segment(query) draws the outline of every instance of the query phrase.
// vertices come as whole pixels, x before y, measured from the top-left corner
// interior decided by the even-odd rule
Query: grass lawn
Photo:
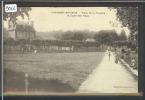
[[[81,53],[41,53],[33,54],[35,53],[23,54],[4,54],[4,85],[4,89],[8,90],[8,88],[12,88],[13,89],[18,87],[18,84],[23,84],[24,82],[24,73],[28,73],[28,74],[30,78],[29,80],[32,87],[39,91],[40,88],[43,88],[48,87],[46,86],[50,84],[45,84],[46,81],[46,83],[49,81],[58,81],[63,84],[67,84],[71,87],[76,91],[81,84],[87,77],[97,66],[101,61],[103,56],[104,56],[104,52],[85,52]],[[44,87],[38,87],[41,86],[41,83],[47,85]],[[53,87],[57,86],[52,82],[54,86]],[[35,81],[31,81],[34,80],[35,78]],[[13,84],[14,82],[14,85],[10,85]],[[16,79],[11,79],[14,78]]]

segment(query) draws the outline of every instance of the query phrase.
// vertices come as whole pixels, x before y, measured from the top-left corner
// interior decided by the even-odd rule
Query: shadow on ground
[[[67,92],[75,92],[76,90],[72,88],[69,84],[63,83],[61,81],[57,80],[53,80],[39,79],[30,77],[28,78],[29,82],[29,91],[34,92],[32,91],[39,92],[54,92],[58,93]],[[7,69],[5,69],[4,72],[4,92],[20,92],[18,91],[24,92],[25,90],[25,78],[24,73],[20,72],[15,72],[11,70]]]

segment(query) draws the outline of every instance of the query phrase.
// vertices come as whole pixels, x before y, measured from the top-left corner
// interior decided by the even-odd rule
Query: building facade
[[[20,39],[29,40],[34,40],[36,37],[36,32],[33,26],[33,21],[27,22],[18,21],[16,25],[14,25],[10,20],[8,24],[9,24],[9,26],[8,30],[11,37],[12,38],[15,40],[22,40]]]

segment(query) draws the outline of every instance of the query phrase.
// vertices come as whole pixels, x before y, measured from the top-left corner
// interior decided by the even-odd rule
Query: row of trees
[[[81,31],[68,31],[63,34],[62,33],[61,40],[71,40],[80,41],[84,41],[88,38],[92,38],[97,42],[101,44],[105,44],[109,45],[107,44],[112,44],[116,41],[126,41],[127,39],[127,38],[126,34],[124,30],[123,29],[119,35],[115,30],[101,30],[101,31],[93,33],[89,32],[85,33],[87,32]]]
[[[121,31],[120,35],[117,34],[115,30],[101,30],[103,31],[99,31],[97,34],[96,33],[94,37],[96,41],[100,43],[101,44],[111,45],[115,43],[117,41],[126,41],[127,39],[127,38],[126,34],[124,30]]]
[[[124,30],[122,30],[119,36],[115,30],[102,30],[100,31],[95,33],[80,31],[68,31],[63,33],[59,39],[58,37],[56,41],[51,41],[50,43],[50,40],[35,40],[35,44],[38,45],[36,44],[41,44],[43,43],[47,45],[47,44],[50,45],[57,44],[56,42],[59,42],[57,41],[58,39],[60,43],[57,43],[59,44],[63,43],[66,44],[69,40],[69,44],[70,43],[75,41],[75,43],[84,42],[96,42],[100,44],[110,45],[114,43],[116,41],[126,41],[127,39],[127,38],[126,34]],[[7,43],[6,41],[7,45],[9,42],[10,44],[14,43],[13,40],[14,39],[7,39]],[[89,38],[94,39],[94,41],[85,41]],[[26,41],[22,40],[18,42],[21,43],[21,42],[25,44],[25,42]],[[26,42],[27,43],[28,43],[27,39]],[[6,31],[5,31],[6,33],[8,32]],[[39,42],[41,43],[36,43]],[[17,42],[16,40],[15,42]],[[62,42],[60,41],[64,41]],[[65,41],[65,43],[64,42]]]
[[[130,30],[131,31],[130,34],[133,35],[136,33],[138,33],[138,7],[115,7],[113,8],[117,11],[116,16],[117,14],[117,19],[121,22],[124,27],[128,27]]]

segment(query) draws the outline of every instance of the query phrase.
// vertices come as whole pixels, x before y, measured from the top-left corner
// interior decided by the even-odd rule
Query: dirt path
[[[102,93],[137,93],[138,91],[138,84],[137,80],[135,80],[132,76],[125,68],[125,67],[120,64],[121,63],[116,64],[115,62],[115,58],[113,54],[114,53],[111,53],[111,57],[109,61],[109,58],[107,53],[106,53],[100,64],[96,68],[89,76],[86,80],[86,81],[83,82],[79,88],[79,93],[89,92]]]

